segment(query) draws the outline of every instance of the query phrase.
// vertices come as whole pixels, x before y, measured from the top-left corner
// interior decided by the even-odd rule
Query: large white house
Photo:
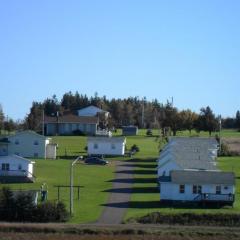
[[[32,131],[22,131],[12,135],[11,135],[0,140],[0,156],[12,155],[16,155],[24,157],[33,158],[50,158],[55,159],[56,157],[56,144],[52,144],[51,142],[51,138],[48,138],[42,135],[40,135]]]
[[[213,171],[191,170],[173,170],[170,172],[170,176],[162,176],[159,178],[160,184],[160,191],[161,201],[192,201],[199,202],[204,201],[208,202],[212,201],[213,202],[233,204],[234,200],[235,188],[235,177],[234,173],[230,172]]]
[[[172,138],[169,142],[163,149],[158,160],[158,179],[160,191],[160,197],[161,201],[193,201],[206,202],[215,201],[232,205],[234,201],[235,186],[234,173],[230,172],[223,172],[218,170],[216,161],[218,149],[218,144],[216,140],[212,138],[183,138]]]
[[[126,138],[122,137],[89,137],[87,141],[88,153],[88,155],[117,155],[122,156],[125,154]]]
[[[4,183],[5,182],[24,182],[33,181],[34,179],[33,170],[33,166],[34,162],[25,158],[15,155],[9,155],[7,156],[0,156],[0,182]]]

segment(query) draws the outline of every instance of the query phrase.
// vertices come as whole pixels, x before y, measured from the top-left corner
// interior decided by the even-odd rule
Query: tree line
[[[164,104],[159,102],[157,99],[150,101],[145,98],[141,99],[138,97],[130,97],[122,99],[118,98],[109,99],[105,96],[99,97],[97,93],[90,97],[78,93],[66,92],[59,101],[55,95],[46,99],[42,102],[33,102],[29,112],[23,121],[17,123],[10,119],[6,120],[4,116],[2,108],[0,108],[0,128],[10,130],[18,128],[23,129],[28,129],[36,131],[41,131],[41,127],[43,111],[45,115],[54,116],[58,113],[61,114],[76,114],[79,109],[92,105],[93,105],[110,112],[111,116],[108,125],[109,129],[114,128],[112,127],[118,128],[125,125],[135,125],[141,128],[159,128],[159,129],[171,131],[173,135],[176,135],[177,131],[187,130],[191,133],[193,129],[199,132],[202,131],[208,131],[211,136],[212,132],[219,130],[219,116],[216,116],[209,106],[201,108],[199,113],[194,112],[189,109],[179,111],[170,101]],[[237,111],[235,118],[228,118],[222,119],[222,128],[235,128],[240,130],[240,111]]]

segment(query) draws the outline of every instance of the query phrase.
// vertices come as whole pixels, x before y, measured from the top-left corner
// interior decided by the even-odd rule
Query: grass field
[[[113,163],[108,166],[89,166],[82,164],[76,164],[74,168],[74,185],[79,185],[82,187],[80,191],[80,200],[77,199],[77,192],[75,189],[74,196],[74,216],[70,221],[75,223],[88,222],[93,222],[97,220],[101,213],[102,208],[101,205],[105,203],[109,194],[102,192],[106,189],[111,188],[111,184],[109,180],[113,179],[114,173],[114,167]],[[67,160],[36,160],[35,169],[35,174],[37,178],[36,182],[32,184],[11,184],[10,188],[17,189],[40,189],[41,184],[45,182],[48,187],[48,200],[57,200],[57,188],[53,187],[56,185],[69,185],[69,169],[71,161]],[[60,198],[69,208],[69,189],[62,189],[60,193]]]
[[[125,218],[140,216],[155,211],[160,211],[166,213],[189,212],[227,212],[231,213],[240,211],[240,157],[229,157],[219,158],[219,167],[224,170],[229,171],[233,170],[236,174],[237,187],[236,192],[236,200],[234,208],[212,209],[195,209],[173,208],[160,208],[159,203],[159,193],[156,181],[157,173],[156,168],[157,164],[156,160],[159,156],[159,130],[153,130],[153,137],[146,137],[146,130],[139,130],[139,136],[127,137],[127,148],[129,149],[133,144],[137,144],[141,151],[135,155],[133,161],[133,165],[135,169],[133,191],[131,197],[130,207],[126,214]],[[117,157],[109,159],[111,163],[107,166],[90,166],[82,164],[77,164],[74,168],[74,185],[81,185],[80,197],[80,201],[77,200],[77,193],[75,190],[74,211],[74,216],[71,220],[72,223],[80,223],[95,222],[100,215],[103,208],[101,205],[106,203],[109,193],[103,191],[111,188],[111,180],[114,179],[114,173],[115,169],[114,162],[116,159],[126,161],[130,158]],[[59,159],[55,160],[49,160],[37,159],[35,165],[35,174],[37,178],[36,182],[32,184],[11,184],[10,187],[14,189],[40,189],[41,183],[46,183],[48,187],[48,200],[57,200],[57,188],[53,187],[56,185],[69,185],[69,174],[70,164],[73,159],[80,155],[86,155],[85,146],[86,148],[86,137],[72,136],[58,137],[53,138],[54,142],[59,146],[57,152]],[[64,201],[69,208],[69,189],[62,189],[60,199]],[[222,136],[227,137],[240,137],[240,132],[226,130],[222,132]],[[185,131],[178,134],[178,136],[187,136],[188,132]],[[201,136],[207,136],[207,133],[201,133]],[[120,135],[120,129],[116,135]]]

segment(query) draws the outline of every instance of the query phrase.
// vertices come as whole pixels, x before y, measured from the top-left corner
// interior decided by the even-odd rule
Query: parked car
[[[88,164],[92,164],[105,165],[109,163],[107,160],[101,158],[95,157],[89,157],[85,159],[85,163]]]

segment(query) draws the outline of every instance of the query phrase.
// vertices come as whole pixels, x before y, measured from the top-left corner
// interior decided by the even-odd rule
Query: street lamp
[[[72,217],[73,211],[73,196],[74,192],[73,191],[73,167],[77,161],[84,159],[82,158],[84,157],[80,156],[78,157],[71,163],[70,168],[70,214]]]

